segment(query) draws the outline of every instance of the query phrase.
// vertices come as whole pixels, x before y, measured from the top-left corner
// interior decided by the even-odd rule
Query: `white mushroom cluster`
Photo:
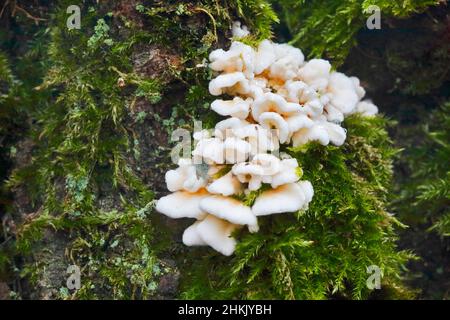
[[[185,230],[182,243],[189,246],[200,246],[207,245],[224,255],[230,255],[235,251],[236,241],[231,234],[245,225],[250,232],[258,232],[258,217],[267,215],[305,210],[313,197],[313,187],[309,181],[301,181],[301,171],[296,160],[286,155],[277,156],[280,144],[300,146],[314,140],[323,145],[333,144],[340,147],[346,139],[346,130],[340,125],[346,115],[358,112],[370,117],[379,111],[370,101],[362,101],[365,91],[356,77],[348,77],[342,73],[333,71],[329,62],[321,59],[305,61],[303,53],[298,48],[265,40],[255,48],[238,41],[233,41],[229,50],[218,49],[210,53],[210,68],[218,74],[209,84],[209,92],[215,96],[224,96],[211,104],[211,109],[226,118],[218,123],[212,131],[203,130],[194,134],[195,146],[190,159],[180,159],[177,169],[168,171],[165,178],[168,190],[172,193],[158,200],[156,207],[158,211],[172,218],[196,218],[196,222]],[[252,192],[257,192],[256,199],[250,207],[239,200]],[[233,25],[235,35],[245,36],[249,32],[238,25]]]

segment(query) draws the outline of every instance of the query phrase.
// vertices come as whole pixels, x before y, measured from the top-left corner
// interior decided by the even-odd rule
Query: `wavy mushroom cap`
[[[300,100],[304,92],[308,89],[308,85],[305,82],[301,81],[294,81],[290,80],[285,83],[284,88],[282,88],[281,92],[283,92],[285,97],[288,102],[296,103],[300,103]]]
[[[200,205],[201,210],[209,214],[230,222],[234,224],[243,225],[247,225],[250,231],[257,231],[257,220],[253,213],[251,209],[243,204],[239,201],[233,198],[217,195],[211,195],[201,200]]]
[[[263,175],[273,175],[279,172],[280,170],[280,159],[273,155],[269,154],[258,154],[253,157],[253,158],[251,162],[252,164],[259,165],[263,170]]]
[[[286,184],[275,189],[263,192],[260,196],[258,196],[252,208],[252,210],[255,216],[262,216],[281,213],[295,212],[303,208],[306,208],[310,201],[310,198],[312,187],[310,183],[306,181],[303,182]]]
[[[292,113],[300,110],[300,106],[298,104],[294,103],[287,102],[281,95],[268,92],[263,95],[256,98],[252,106],[251,110],[253,119],[257,120],[262,113],[269,112],[273,112],[277,113],[281,115],[288,115]]]
[[[275,61],[276,58],[275,51],[273,43],[269,40],[263,40],[259,45],[257,50],[255,54],[255,65],[254,72],[256,75],[260,74],[265,70],[269,68],[271,64]]]
[[[314,121],[309,118],[308,116],[304,114],[299,112],[291,116],[286,119],[287,125],[288,123],[289,131],[292,133],[297,131],[303,128],[310,128],[314,125]]]
[[[234,137],[230,137],[225,140],[224,145],[224,151],[226,163],[233,164],[242,162],[246,161],[250,153],[251,149],[251,145],[247,142],[238,138]]]
[[[271,151],[278,150],[279,146],[277,138],[276,130],[272,131],[264,128],[258,124],[251,124],[238,128],[232,130],[235,136],[241,139],[245,139],[250,144],[251,148],[251,155],[255,155],[261,153],[266,153],[267,151]]]
[[[339,146],[343,145],[346,139],[346,130],[339,125],[336,124],[331,122],[325,122],[324,125],[325,129],[326,129],[331,143],[337,146]]]
[[[236,97],[232,100],[227,101],[223,100],[215,100],[211,105],[212,110],[219,114],[223,116],[229,116],[238,118],[243,120],[247,118],[249,114],[251,104],[253,100],[250,98],[244,100],[240,97]]]
[[[207,187],[207,191],[213,194],[217,194],[225,196],[229,196],[239,194],[242,192],[242,186],[238,179],[233,175],[231,171],[226,174],[218,179],[214,181]]]
[[[330,76],[328,87],[328,92],[332,93],[333,95],[330,103],[336,108],[345,114],[350,113],[356,106],[359,100],[353,81],[348,77],[344,74],[339,72],[333,72]]]
[[[298,163],[296,159],[290,158],[292,159],[285,159],[281,160],[280,164],[280,168],[279,172],[272,177],[271,186],[272,188],[276,188],[282,185],[297,182],[300,178],[297,173]]]
[[[212,95],[216,96],[220,95],[224,93],[228,90],[235,90],[240,93],[244,94],[248,92],[249,88],[248,87],[248,81],[245,76],[242,72],[235,72],[231,73],[221,74],[209,82],[209,91]]]
[[[310,86],[318,90],[323,90],[327,87],[331,69],[331,65],[328,61],[321,59],[312,59],[307,62],[299,71],[299,77]]]
[[[208,244],[201,238],[201,237],[197,229],[198,225],[203,221],[196,221],[196,222],[187,228],[183,233],[182,238],[182,242],[187,246],[204,246]]]
[[[221,121],[216,124],[214,131],[215,136],[218,138],[225,139],[228,137],[234,137],[235,135],[234,131],[250,124],[246,121],[235,117],[231,117]]]
[[[241,22],[239,21],[234,21],[232,25],[232,33],[233,37],[240,38],[244,37],[249,35],[250,33],[246,25],[241,26]]]
[[[203,189],[196,193],[192,193],[184,191],[178,191],[163,197],[158,200],[156,204],[156,210],[161,213],[171,218],[177,219],[180,218],[194,218],[199,220],[204,218],[206,214],[200,207],[200,202],[204,199],[211,195],[205,190]]]
[[[290,134],[288,122],[287,124],[286,120],[282,116],[277,113],[273,112],[265,112],[259,116],[258,121],[262,127],[268,130],[275,129],[280,142],[283,143],[287,142]]]
[[[363,101],[362,101],[357,104],[355,112],[358,113],[359,113],[364,116],[374,116],[379,113],[378,107],[369,100],[365,100]]]
[[[191,159],[187,159],[181,158],[178,162],[179,168],[172,170],[167,171],[165,175],[165,179],[168,190],[172,192],[183,190],[190,192],[196,192],[202,188],[206,186],[206,181],[203,177],[199,177],[197,173],[197,167],[193,164]]]
[[[320,124],[316,124],[310,128],[303,128],[296,132],[292,137],[292,143],[294,147],[300,146],[312,141],[317,141],[323,145],[329,145],[330,139],[328,132],[324,126]]]
[[[366,92],[364,88],[360,85],[360,81],[359,78],[352,76],[354,77],[350,77],[351,81],[352,80],[355,90],[355,91],[357,95],[359,100],[360,100],[365,97]]]
[[[203,241],[205,243],[220,253],[226,256],[230,256],[235,250],[236,244],[236,240],[231,236],[233,232],[239,228],[239,226],[218,218],[212,215],[208,215],[207,217],[196,226],[195,230],[199,236]]]
[[[194,163],[200,163],[204,162],[208,164],[224,164],[224,150],[223,141],[218,138],[211,138],[209,139],[200,140],[196,146],[192,153],[194,159]]]

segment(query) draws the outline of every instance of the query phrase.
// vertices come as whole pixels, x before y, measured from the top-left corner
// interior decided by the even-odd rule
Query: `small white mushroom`
[[[187,246],[204,246],[208,244],[201,238],[197,228],[198,226],[202,221],[196,221],[196,222],[187,228],[184,232],[182,238],[183,243]]]
[[[360,81],[359,78],[355,77],[350,77],[354,85],[355,91],[357,93],[358,97],[359,101],[360,100],[365,96],[366,92],[364,88],[360,85]]]
[[[200,207],[203,211],[207,213],[215,216],[221,219],[226,220],[234,224],[243,225],[247,225],[250,232],[256,232],[258,228],[257,220],[252,211],[248,206],[246,206],[239,201],[233,198],[217,195],[213,195],[203,199],[200,203]]]
[[[303,128],[296,132],[292,137],[292,142],[294,147],[300,146],[305,144],[311,141],[317,141],[323,145],[329,145],[330,139],[328,132],[324,126],[316,123],[313,127],[309,128]]]
[[[275,51],[273,44],[270,40],[265,40],[259,43],[258,49],[255,54],[255,67],[254,71],[256,75],[262,73],[265,69],[269,68],[271,64],[275,61],[276,58]]]
[[[252,164],[259,165],[263,170],[263,175],[267,176],[277,174],[280,170],[280,159],[275,156],[271,154],[258,154],[253,157],[253,158],[251,162]]]
[[[329,122],[325,122],[324,125],[328,133],[330,142],[337,146],[339,146],[343,145],[346,139],[346,130],[340,126],[334,123]]]
[[[243,94],[247,93],[249,89],[248,86],[248,81],[245,76],[242,72],[234,72],[232,73],[228,73],[220,75],[214,79],[209,83],[209,92],[215,96],[220,95],[224,93],[228,90],[234,90],[238,92]]]
[[[334,72],[330,75],[328,87],[328,92],[332,93],[332,98],[330,103],[336,108],[345,114],[351,113],[356,106],[359,100],[353,81],[348,77],[342,73],[338,72]]]
[[[234,137],[235,135],[234,130],[237,129],[244,127],[250,123],[245,120],[243,120],[235,117],[231,117],[221,121],[216,124],[214,132],[215,137],[225,140],[228,137]]]
[[[207,187],[207,191],[213,194],[217,194],[221,195],[226,196],[236,195],[242,192],[242,186],[238,179],[233,175],[231,171],[226,174],[218,179],[214,181]]]
[[[265,191],[259,196],[257,198],[252,208],[252,210],[255,216],[262,216],[281,213],[294,212],[306,207],[311,199],[311,195],[312,185],[307,181],[303,181],[298,183],[292,183],[284,185],[272,190]]]
[[[200,131],[194,132],[193,137],[195,141],[198,141],[206,139],[211,138],[211,131],[206,129]]]
[[[333,122],[342,122],[344,119],[344,115],[340,110],[336,108],[331,104],[327,104],[325,108],[326,113],[325,115],[328,121]]]
[[[303,128],[311,128],[314,124],[313,120],[312,120],[306,115],[300,112],[298,112],[287,118],[286,117],[286,121],[289,127],[289,131],[292,133],[297,131]]]
[[[197,192],[201,188],[202,188],[206,185],[206,181],[201,176],[200,178],[197,174],[196,166],[192,164],[191,159],[180,159],[178,163],[179,164],[179,168],[172,170],[167,171],[165,175],[165,179],[168,190],[172,192],[183,190],[191,192]]]
[[[215,50],[211,53],[209,57],[210,63],[209,67],[215,71],[222,71],[226,73],[239,72],[243,72],[246,77],[253,78],[254,53],[253,49],[249,46],[237,41],[236,41],[231,44],[230,50],[226,51],[219,49]]]
[[[291,46],[286,44],[274,44],[274,48],[276,59],[272,64],[269,69],[269,77],[279,79],[283,81],[289,80],[297,76],[298,70],[300,66],[304,63],[304,56],[300,49]]]
[[[205,243],[213,248],[213,249],[226,256],[230,256],[234,252],[236,245],[236,240],[231,236],[233,232],[239,228],[239,226],[218,218],[212,215],[208,215],[207,217],[196,226],[196,231],[203,241]]]
[[[254,101],[250,98],[244,100],[240,97],[236,97],[232,100],[227,101],[223,100],[215,100],[211,105],[212,110],[219,114],[223,116],[229,116],[238,118],[243,120],[247,118],[250,110],[250,104]]]
[[[177,219],[178,218],[190,218],[203,219],[207,214],[200,208],[200,204],[201,200],[211,195],[203,189],[196,193],[192,193],[184,191],[178,191],[163,197],[158,200],[156,206],[156,210],[161,213],[171,218]]]
[[[250,153],[251,149],[251,145],[247,142],[238,138],[234,137],[230,137],[225,140],[224,145],[224,152],[226,163],[233,164],[242,162],[246,161]]]
[[[362,101],[357,104],[355,112],[358,113],[362,114],[361,115],[370,117],[371,116],[375,116],[379,111],[377,106],[373,104],[370,100],[366,100]]]
[[[277,137],[276,130],[268,130],[257,124],[251,124],[238,128],[233,129],[235,136],[241,139],[245,139],[249,143],[251,147],[251,155],[255,155],[261,153],[265,153],[268,151],[274,151],[278,149],[279,145]]]
[[[324,90],[327,86],[331,68],[331,64],[327,61],[322,59],[312,59],[305,64],[299,71],[300,78],[310,86],[315,89],[320,90]]]
[[[298,163],[296,159],[283,159],[280,163],[280,168],[279,172],[272,177],[271,186],[272,188],[276,188],[282,185],[297,182],[300,178],[297,173]]]
[[[224,152],[223,141],[218,138],[210,138],[208,139],[200,140],[195,148],[192,153],[195,164],[200,164],[204,162],[208,164],[224,164]]]
[[[252,106],[252,115],[253,119],[258,120],[261,114],[267,112],[273,112],[277,113],[281,115],[288,115],[294,112],[301,110],[301,107],[297,104],[288,102],[280,95],[268,92],[263,95],[256,98]]]
[[[284,143],[287,142],[290,133],[288,124],[282,116],[277,113],[273,112],[264,112],[259,116],[258,121],[262,127],[268,130],[275,129],[279,139],[280,143]]]
[[[244,37],[249,35],[250,33],[247,27],[248,26],[242,25],[241,27],[241,22],[239,21],[234,21],[232,25],[232,33],[233,37],[240,38]]]

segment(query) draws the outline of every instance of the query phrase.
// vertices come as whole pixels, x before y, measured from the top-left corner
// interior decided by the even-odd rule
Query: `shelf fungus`
[[[165,177],[168,190],[173,193],[159,199],[156,206],[157,211],[172,218],[192,218],[198,220],[185,230],[182,239],[186,246],[209,246],[223,255],[232,255],[237,243],[232,233],[246,226],[249,232],[259,232],[258,217],[306,210],[314,195],[313,185],[308,181],[301,180],[302,171],[296,159],[279,152],[281,144],[297,147],[315,141],[325,146],[329,144],[340,146],[346,142],[346,131],[341,125],[345,117],[356,112],[366,116],[375,116],[379,110],[370,100],[363,100],[366,91],[361,87],[359,79],[332,70],[330,63],[322,59],[305,60],[302,51],[287,44],[279,44],[264,39],[256,49],[237,40],[248,35],[248,29],[235,22],[233,26],[234,40],[228,50],[218,49],[210,53],[210,67],[217,75],[209,84],[209,93],[214,96],[223,96],[211,103],[211,110],[226,118],[216,124],[214,129],[194,133],[195,146],[190,159],[180,159],[177,169],[168,171]],[[247,201],[250,194],[255,198],[251,201]]]

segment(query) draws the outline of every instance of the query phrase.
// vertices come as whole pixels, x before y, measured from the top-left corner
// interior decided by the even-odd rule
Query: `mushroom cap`
[[[284,86],[286,100],[289,102],[298,103],[300,102],[300,98],[305,90],[309,87],[308,86],[305,82],[301,81],[297,81],[287,80]]]
[[[296,159],[283,159],[280,163],[280,168],[279,172],[272,177],[271,186],[274,189],[282,185],[297,182],[300,178],[297,173],[298,163]]]
[[[355,90],[357,94],[359,100],[360,100],[365,96],[366,92],[364,88],[360,85],[360,79],[354,76],[352,77],[350,77],[354,85]]]
[[[346,139],[346,130],[339,125],[336,124],[331,122],[325,122],[324,125],[327,131],[329,138],[330,142],[337,146],[339,146],[343,145]]]
[[[223,164],[224,162],[223,142],[217,138],[211,138],[209,139],[200,140],[196,146],[192,153],[194,159],[194,163],[199,164],[203,162],[210,164]]]
[[[290,132],[288,123],[285,120],[280,114],[273,112],[264,112],[259,116],[258,121],[262,127],[269,130],[275,128],[279,139],[280,143],[284,143],[288,141],[289,136]]]
[[[211,195],[201,200],[200,205],[201,210],[207,213],[228,221],[234,224],[243,225],[253,226],[257,226],[257,219],[253,214],[251,209],[243,204],[239,201],[233,198],[223,196],[219,195]]]
[[[330,73],[331,69],[331,65],[328,61],[321,59],[311,59],[299,70],[299,74],[300,78],[310,86],[316,89],[322,90],[325,89],[328,84],[328,80]]]
[[[238,179],[233,175],[231,171],[226,174],[213,182],[207,187],[207,191],[213,194],[217,194],[225,196],[229,196],[241,193],[242,191],[242,186]]]
[[[277,135],[270,130],[264,128],[258,124],[251,124],[238,128],[232,130],[235,136],[241,139],[246,139],[251,147],[251,154],[254,155],[261,153],[265,153],[268,151],[276,151],[279,147],[278,142]]]
[[[312,187],[310,183],[304,180],[303,182],[286,184],[275,189],[269,190],[262,193],[257,198],[252,208],[252,210],[255,216],[262,216],[281,213],[294,212],[306,207],[308,205],[312,191]]]
[[[300,146],[305,144],[311,141],[317,141],[323,145],[329,145],[330,139],[328,132],[324,126],[320,124],[316,124],[311,128],[305,128],[301,129],[295,133],[292,137],[292,142],[294,147]]]
[[[373,104],[370,100],[365,100],[363,101],[362,101],[357,104],[355,112],[359,113],[364,116],[375,116],[379,111],[377,106]]]
[[[333,122],[342,122],[344,119],[344,115],[340,110],[336,108],[331,104],[327,104],[325,107],[326,113],[326,117],[328,121]]]
[[[254,72],[257,76],[257,74],[261,74],[265,69],[269,68],[271,64],[275,61],[276,58],[275,51],[273,43],[269,40],[263,40],[259,45],[257,50],[255,54],[255,65]]]
[[[239,139],[235,137],[230,137],[225,140],[224,145],[224,151],[226,162],[230,164],[238,163],[246,161],[250,153],[251,149],[251,145],[247,142],[243,140]]]
[[[202,188],[199,192],[193,193],[188,192],[184,191],[178,191],[163,197],[158,200],[156,204],[156,210],[161,213],[171,218],[177,219],[180,218],[190,218],[203,219],[207,214],[200,208],[200,204],[201,200],[211,195]]]
[[[235,72],[239,71],[244,73],[248,77],[253,77],[254,53],[253,49],[249,46],[243,43],[238,41],[234,41],[231,45],[229,50],[225,51],[221,49],[215,50],[211,53],[209,57],[210,63],[210,68],[215,71],[221,71],[227,73]]]
[[[294,103],[287,102],[281,95],[268,92],[261,96],[258,96],[253,103],[252,108],[252,116],[255,120],[259,119],[260,115],[265,112],[275,112],[281,115],[288,115],[292,113],[300,110],[302,108],[298,104]]]
[[[198,141],[211,138],[211,130],[203,129],[203,130],[195,132],[194,132],[193,136],[194,140]]]
[[[258,154],[253,157],[253,158],[251,162],[253,164],[259,165],[263,170],[263,175],[273,175],[279,172],[281,166],[280,161],[281,163],[280,159],[275,156],[271,154]]]
[[[245,100],[239,97],[236,97],[232,100],[227,101],[223,100],[215,100],[211,105],[212,110],[219,114],[223,116],[230,116],[238,118],[243,120],[247,118],[250,110],[250,105],[252,101],[251,97]]]
[[[269,77],[279,79],[284,82],[297,76],[298,70],[300,66],[304,63],[304,56],[300,49],[294,47],[286,44],[275,44],[273,45],[276,58],[269,68]]]
[[[213,248],[213,249],[226,256],[230,256],[234,252],[236,245],[236,241],[231,235],[239,226],[218,218],[212,215],[208,215],[204,220],[199,223],[194,229],[202,240],[205,243]]]
[[[264,170],[260,165],[249,162],[242,162],[244,163],[240,163],[233,165],[232,170],[233,174],[239,177],[240,176],[258,175],[260,176],[264,174]],[[245,181],[240,181],[243,182]]]
[[[245,76],[242,72],[234,72],[230,73],[222,74],[210,81],[209,86],[209,93],[215,96],[220,95],[226,92],[226,90],[240,84],[241,88],[235,88],[239,91],[244,94],[248,91],[248,81]]]
[[[201,237],[197,229],[198,225],[203,221],[196,221],[196,222],[187,228],[183,233],[182,239],[183,243],[187,246],[204,246],[208,244],[201,238]]]
[[[250,33],[247,27],[248,26],[242,25],[241,27],[241,22],[239,21],[234,21],[232,25],[232,33],[233,37],[240,38],[244,37],[249,35]]]
[[[311,120],[308,116],[303,113],[298,112],[287,118],[286,117],[286,121],[289,127],[289,131],[292,133],[298,131],[299,129],[306,128],[311,128],[314,124],[313,120]]]
[[[340,111],[345,114],[350,113],[356,106],[359,100],[353,81],[348,77],[342,73],[338,72],[333,72],[330,76],[328,87],[328,91],[332,93],[333,95],[331,100],[331,104]]]
[[[196,192],[202,188],[206,185],[206,180],[201,177],[197,176],[197,166],[193,165],[191,159],[183,159],[183,158],[178,161],[179,168],[172,170],[167,171],[165,175],[165,179],[168,190],[172,192],[183,190],[190,192]]]
[[[216,124],[215,128],[214,133],[217,138],[225,139],[228,137],[234,137],[235,135],[234,131],[237,129],[242,128],[250,124],[246,121],[235,117],[231,117],[221,121]]]

